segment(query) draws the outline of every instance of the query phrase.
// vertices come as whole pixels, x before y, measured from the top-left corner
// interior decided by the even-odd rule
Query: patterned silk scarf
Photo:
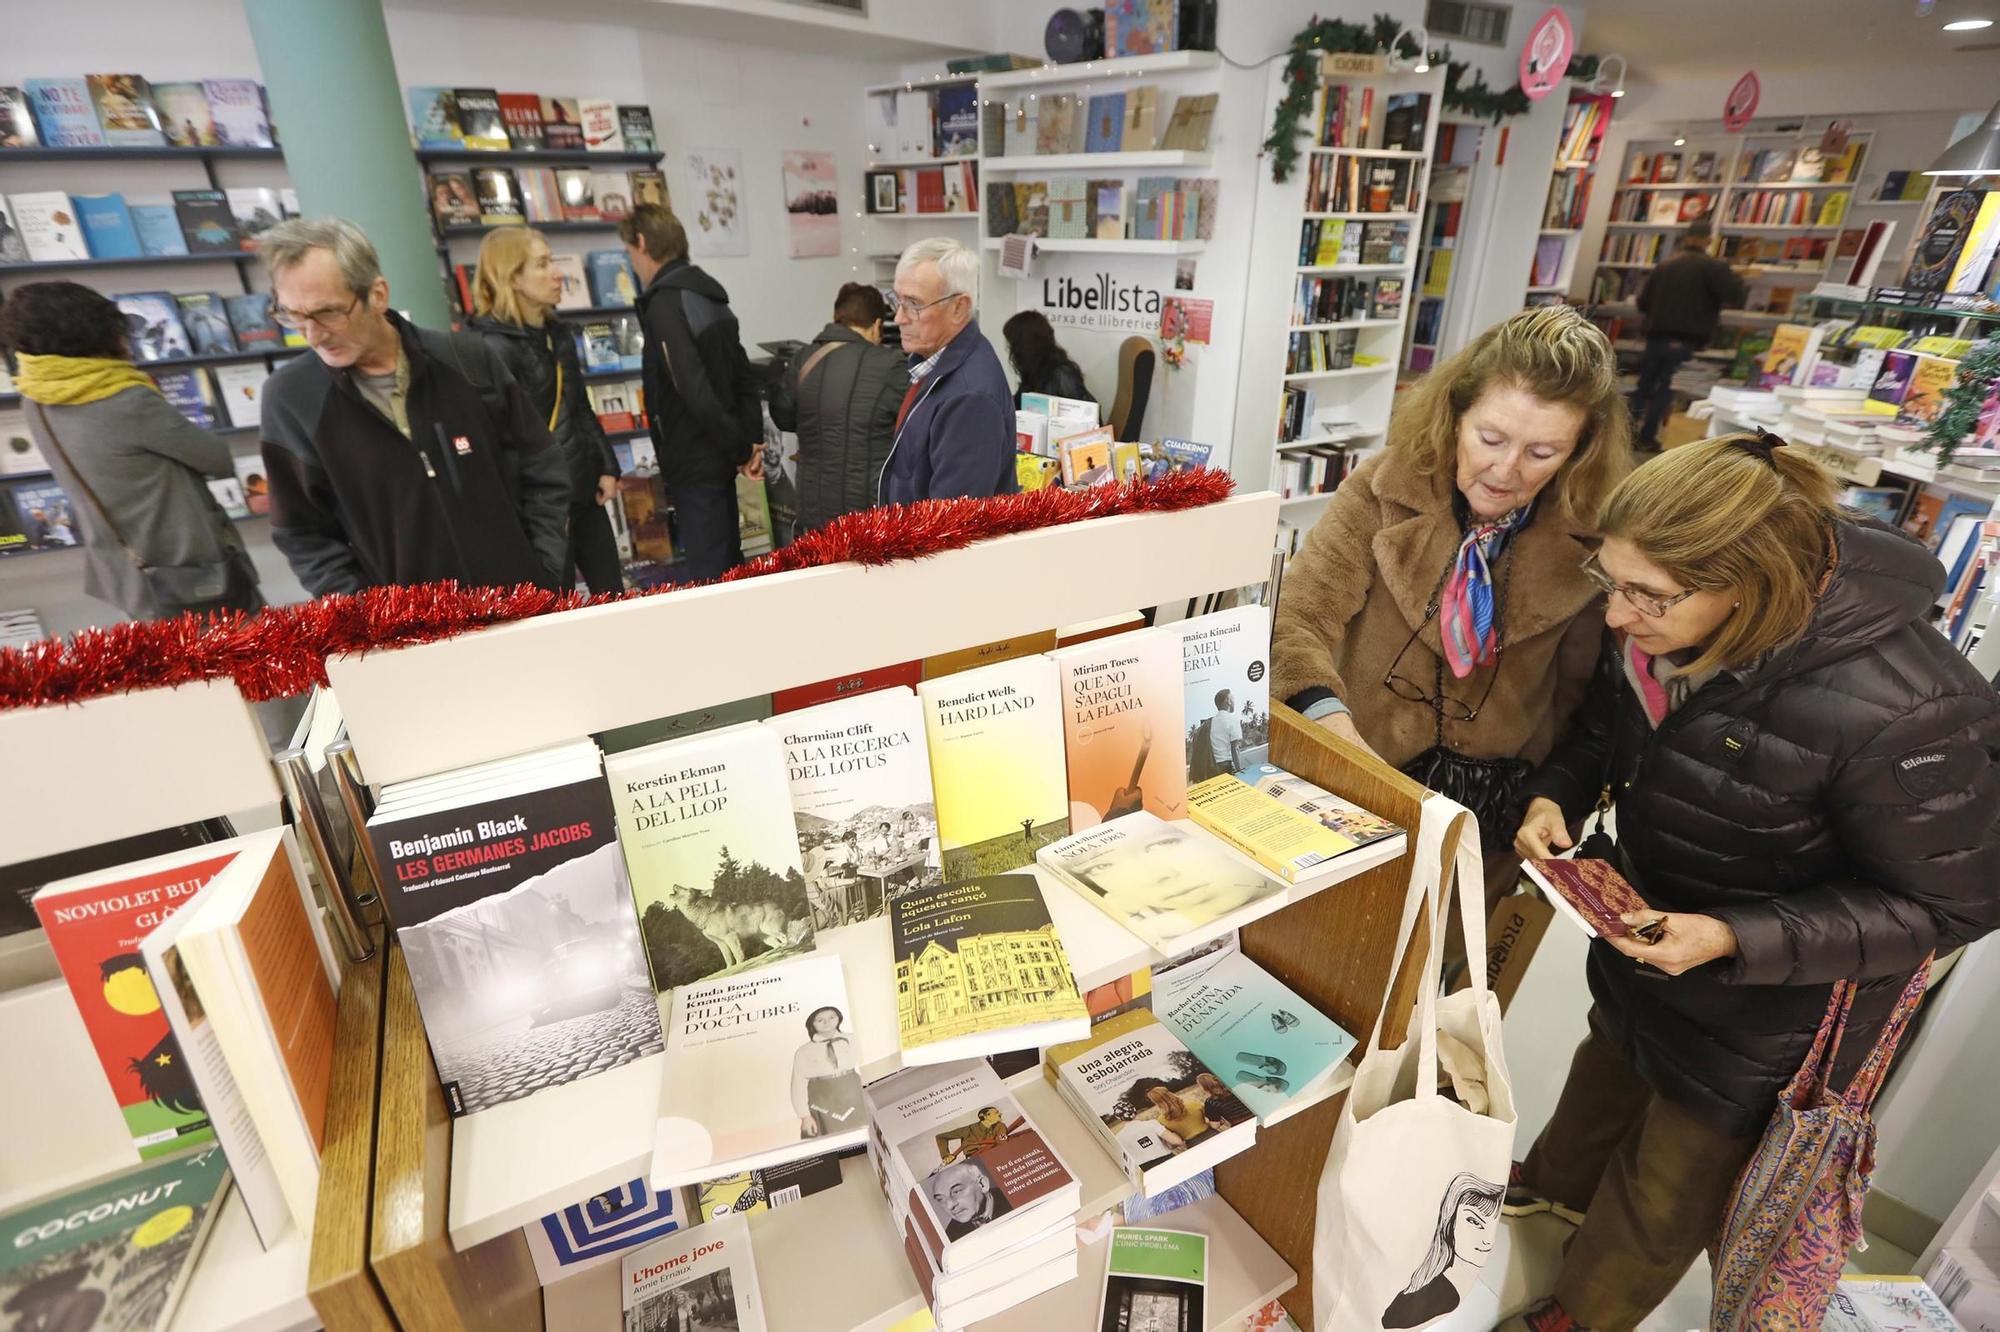
[[[1440,637],[1445,659],[1455,677],[1463,679],[1479,666],[1493,662],[1497,649],[1496,608],[1491,566],[1506,539],[1526,521],[1532,506],[1521,506],[1496,521],[1474,521],[1462,541],[1440,595]]]

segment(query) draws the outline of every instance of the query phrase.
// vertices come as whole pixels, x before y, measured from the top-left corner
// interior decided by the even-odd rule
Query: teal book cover
[[[1226,952],[1210,963],[1206,958],[1154,976],[1154,1012],[1211,1069],[1261,1122],[1318,1081],[1354,1048],[1353,1037],[1256,964],[1238,952]]]

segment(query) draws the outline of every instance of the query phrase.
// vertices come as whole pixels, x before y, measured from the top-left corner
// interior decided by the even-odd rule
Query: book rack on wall
[[[1598,168],[1603,140],[1616,104],[1611,95],[1574,88],[1570,91],[1561,134],[1558,139],[1526,290],[1527,306],[1564,303],[1576,268],[1582,230]]]

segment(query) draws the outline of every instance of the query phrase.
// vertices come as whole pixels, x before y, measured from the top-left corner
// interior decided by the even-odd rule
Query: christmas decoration
[[[290,695],[327,682],[325,662],[336,655],[431,642],[494,625],[640,596],[669,596],[697,583],[594,597],[534,588],[467,588],[444,582],[323,597],[300,605],[270,608],[251,618],[235,612],[84,629],[73,636],[0,651],[0,710],[72,702],[127,691],[229,678],[251,702]],[[982,499],[931,500],[852,513],[720,576],[721,583],[843,562],[877,565],[943,553],[1001,536],[1112,516],[1188,509],[1222,501],[1234,486],[1226,472],[1200,469],[1146,482],[1041,491]]]
[[[2000,377],[2000,336],[1991,336],[1974,345],[1959,362],[1953,386],[1945,392],[1941,409],[1926,434],[1922,450],[1936,452],[1939,464],[1949,463],[1954,455],[1971,437]]]
[[[1295,168],[1299,151],[1296,140],[1309,132],[1300,122],[1308,115],[1318,84],[1319,57],[1324,52],[1386,53],[1394,42],[1396,56],[1409,59],[1421,54],[1417,43],[1403,32],[1399,21],[1378,13],[1368,26],[1335,19],[1314,19],[1291,40],[1285,72],[1285,92],[1276,111],[1273,130],[1262,147],[1271,155],[1273,182],[1283,183]],[[1430,64],[1445,66],[1444,108],[1497,124],[1503,117],[1523,114],[1533,105],[1518,83],[1501,93],[1487,86],[1482,72],[1471,69],[1469,62],[1452,60],[1448,46],[1423,53]],[[1580,54],[1570,59],[1565,76],[1584,82],[1596,77],[1599,56]]]

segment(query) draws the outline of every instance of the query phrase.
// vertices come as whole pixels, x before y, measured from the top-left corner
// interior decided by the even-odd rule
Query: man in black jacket
[[[734,474],[762,482],[762,409],[726,291],[709,275],[689,262],[686,231],[671,211],[656,205],[641,205],[619,223],[619,232],[642,287],[637,304],[646,339],[642,368],[647,413],[661,473],[670,494],[690,581],[713,578],[742,561]]]
[[[1672,380],[1683,363],[1712,340],[1719,325],[1721,310],[1743,306],[1748,293],[1744,281],[1729,265],[1707,253],[1713,228],[1707,216],[1691,221],[1675,256],[1652,269],[1636,298],[1637,307],[1646,320],[1646,340],[1630,405],[1636,425],[1636,447],[1648,450],[1659,449],[1658,432],[1670,412],[1673,399]]]
[[[840,289],[832,321],[796,357],[772,390],[772,418],[781,429],[797,431],[798,533],[810,531],[843,514],[873,506],[881,472],[893,442],[897,412],[909,384],[905,360],[899,352],[881,345],[882,329],[889,312],[887,302],[876,286],[851,282]]]
[[[565,552],[570,483],[562,454],[501,363],[478,336],[439,333],[409,325],[393,312],[375,250],[359,228],[341,219],[294,219],[262,233],[259,248],[271,275],[274,318],[304,333],[314,355],[292,358],[265,382],[261,412],[262,454],[270,486],[274,541],[306,589],[316,595],[449,579],[472,585],[557,587]]]

